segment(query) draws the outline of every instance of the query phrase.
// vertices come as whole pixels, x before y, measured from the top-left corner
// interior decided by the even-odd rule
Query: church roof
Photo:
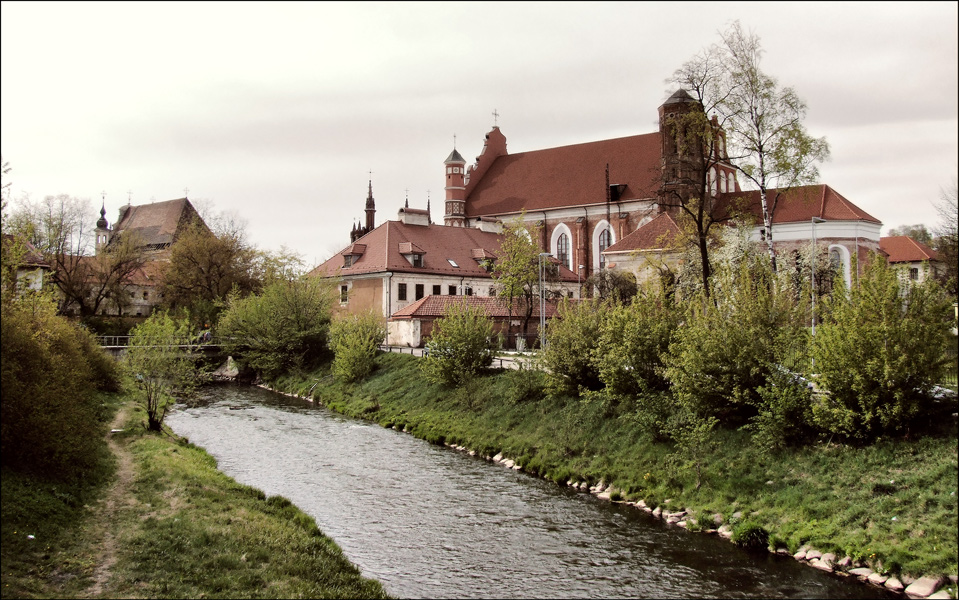
[[[651,198],[656,196],[661,168],[661,135],[657,132],[646,134],[498,156],[468,194],[466,206],[467,217],[508,214],[594,204],[603,204],[607,201],[606,168],[609,164],[609,183],[626,185],[620,196],[621,200]]]
[[[498,255],[503,234],[483,231],[474,228],[454,227],[435,224],[424,225],[408,224],[401,221],[387,221],[323,263],[314,268],[310,275],[325,277],[369,274],[389,272],[417,273],[450,276],[491,278],[490,274],[481,263],[485,258]],[[404,255],[421,254],[423,267],[414,267]],[[568,281],[576,281],[576,274],[561,266],[561,279]],[[345,255],[356,257],[352,264],[346,266]],[[357,245],[365,246],[365,251],[358,255],[355,251]]]
[[[649,250],[659,250],[669,248],[672,242],[681,234],[681,230],[669,213],[664,212],[658,215],[605,250],[603,254]]]
[[[465,160],[455,148],[444,162],[444,164],[459,163],[465,163]]]
[[[173,243],[182,228],[187,227],[194,219],[202,221],[194,207],[187,198],[171,200],[136,206],[128,206],[121,208],[121,215],[114,227],[114,232],[134,232],[139,235],[144,245],[156,248],[166,247]]]
[[[773,224],[808,222],[814,217],[821,218],[827,221],[863,221],[881,225],[879,220],[867,213],[826,184],[816,184],[792,188],[784,192],[777,204],[773,218]],[[744,201],[746,210],[756,217],[758,222],[762,223],[762,215],[760,194],[758,190],[724,194],[723,201],[732,205]],[[778,191],[774,189],[769,191],[767,198]]]
[[[938,253],[924,244],[907,236],[889,236],[887,237],[879,237],[880,249],[888,255],[888,263],[921,262],[938,260]]]

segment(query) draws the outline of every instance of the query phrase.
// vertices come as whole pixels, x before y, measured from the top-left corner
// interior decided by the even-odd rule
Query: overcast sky
[[[408,197],[410,207],[425,209],[429,195],[434,222],[443,222],[444,161],[454,145],[470,163],[479,153],[496,111],[511,154],[656,131],[658,107],[673,90],[665,81],[736,19],[762,39],[764,69],[807,101],[807,131],[830,142],[832,157],[820,167],[823,181],[884,223],[883,233],[901,224],[937,224],[936,201],[957,177],[957,71],[957,2],[735,2],[377,3],[135,2],[1,2],[2,157],[10,166],[11,197],[67,194],[89,199],[99,211],[102,191],[111,224],[120,206],[187,197],[247,221],[250,241],[263,249],[297,251],[311,266],[345,247],[352,224],[363,219],[368,180],[372,178],[377,224],[393,218]]]

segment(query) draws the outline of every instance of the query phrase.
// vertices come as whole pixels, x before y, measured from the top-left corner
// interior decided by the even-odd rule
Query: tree
[[[557,316],[549,321],[546,333],[547,344],[540,354],[542,364],[546,371],[547,388],[552,395],[569,394],[577,394],[587,390],[597,391],[603,387],[599,369],[594,356],[597,351],[597,340],[601,337],[604,315],[609,307],[609,303],[592,298],[574,302],[565,299],[560,303]]]
[[[376,353],[386,334],[386,330],[378,317],[374,313],[370,312],[362,315],[345,315],[330,322],[329,345],[334,354],[332,371],[335,378],[348,382],[358,381],[372,372]]]
[[[492,321],[482,308],[469,305],[466,301],[459,303],[453,303],[446,309],[444,316],[435,322],[433,331],[426,345],[427,352],[422,365],[423,372],[429,380],[451,387],[460,387],[470,383],[477,374],[492,364],[493,351],[492,342]]]
[[[259,290],[260,282],[256,276],[257,252],[244,243],[242,234],[234,233],[213,234],[201,221],[196,221],[181,235],[171,249],[170,258],[163,271],[161,287],[165,306],[170,309],[187,308],[198,325],[213,324],[223,306],[227,295],[235,289],[242,297]]]
[[[241,298],[236,292],[227,298],[227,307],[220,316],[218,329],[225,348],[239,363],[250,367],[265,379],[271,380],[288,371],[311,366],[324,356],[327,350],[328,334],[334,302],[338,301],[337,279],[304,277],[293,281],[277,281],[265,287],[262,293]]]
[[[12,232],[22,235],[40,251],[52,268],[52,280],[61,293],[59,311],[64,314],[76,311],[82,316],[93,316],[111,301],[118,311],[124,306],[128,296],[125,289],[146,262],[146,254],[140,239],[134,234],[115,235],[108,249],[93,254],[94,232],[90,216],[92,212],[89,201],[63,194],[55,196],[47,196],[41,203],[33,203],[26,197],[20,199],[8,225]]]
[[[723,44],[717,55],[721,63],[721,76],[711,80],[716,88],[706,88],[716,99],[715,105],[724,130],[731,162],[739,172],[759,190],[765,238],[773,272],[777,271],[776,254],[773,244],[772,225],[778,201],[791,187],[817,181],[819,176],[817,164],[829,158],[829,146],[824,138],[814,138],[807,133],[803,124],[807,107],[791,87],[780,87],[776,79],[764,73],[760,67],[762,51],[758,36],[744,31],[736,20],[722,36]]]
[[[504,224],[500,249],[491,273],[493,279],[499,287],[499,295],[505,298],[511,321],[514,309],[518,308],[523,311],[522,333],[524,337],[528,334],[528,327],[540,293],[540,249],[533,240],[539,238],[539,226],[527,227],[521,217]],[[546,270],[555,273],[555,265],[547,261]]]
[[[890,229],[888,236],[905,236],[931,247],[934,245],[933,235],[924,224],[915,224],[911,225],[904,225]]]
[[[934,245],[945,268],[943,279],[949,292],[954,299],[959,295],[959,194],[955,177],[948,188],[941,190],[940,199],[936,206],[941,221],[936,227]]]
[[[902,280],[882,255],[875,254],[866,266],[857,286],[833,293],[825,308],[823,322],[817,329],[812,348],[820,386],[827,391],[812,407],[813,420],[821,429],[850,439],[871,440],[880,435],[898,432],[908,428],[912,420],[931,411],[931,388],[938,382],[948,360],[946,351],[952,317],[948,299],[942,287],[929,280],[919,283]]]
[[[189,346],[192,337],[188,322],[184,319],[175,319],[166,311],[155,313],[142,323],[133,329],[129,347],[123,360],[141,393],[141,401],[147,414],[148,430],[161,432],[166,413],[178,396],[183,397],[191,393],[196,383],[197,373],[195,358]]]

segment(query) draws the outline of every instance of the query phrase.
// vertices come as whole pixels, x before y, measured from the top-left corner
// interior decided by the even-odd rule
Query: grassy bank
[[[872,446],[856,447],[827,443],[770,454],[757,450],[742,431],[719,431],[704,455],[679,454],[672,444],[648,438],[633,410],[570,398],[550,399],[538,392],[533,373],[509,371],[483,377],[469,388],[451,391],[423,380],[416,357],[397,354],[380,354],[374,374],[357,385],[341,385],[330,379],[328,370],[278,380],[275,386],[284,391],[312,397],[338,412],[404,430],[431,442],[465,446],[487,457],[502,453],[531,473],[564,484],[569,481],[606,482],[617,489],[613,497],[659,505],[692,509],[703,524],[718,512],[731,526],[749,521],[768,530],[772,547],[785,547],[794,553],[806,543],[822,551],[852,558],[885,573],[916,577],[957,574],[957,426],[951,410],[921,439],[881,440]],[[702,485],[696,488],[698,466]]]
[[[103,446],[104,452],[95,473],[69,484],[4,470],[2,481],[2,549],[3,597],[249,598],[253,597],[380,598],[387,597],[379,583],[362,577],[332,540],[320,533],[313,519],[279,496],[267,498],[260,490],[239,484],[217,470],[215,460],[202,450],[170,435],[149,434],[142,426],[146,416],[120,396],[104,398],[120,411],[112,426],[124,431],[111,434]]]

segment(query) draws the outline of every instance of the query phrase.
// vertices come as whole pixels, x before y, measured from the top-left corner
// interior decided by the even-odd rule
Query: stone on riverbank
[[[931,596],[942,583],[942,579],[937,577],[922,577],[917,580],[905,588],[905,593],[911,597],[924,598]]]

